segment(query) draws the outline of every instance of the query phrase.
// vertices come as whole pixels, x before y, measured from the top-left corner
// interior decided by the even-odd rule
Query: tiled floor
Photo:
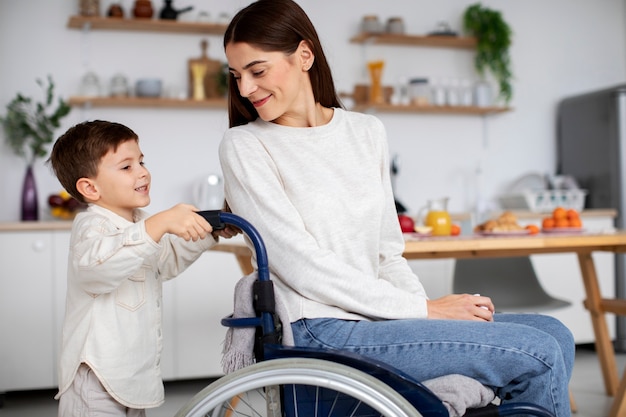
[[[607,416],[613,398],[605,396],[601,373],[597,357],[591,348],[584,346],[577,349],[576,362],[572,381],[570,386],[578,408],[578,413],[573,417],[600,417]],[[56,417],[56,402],[53,398],[54,391],[45,391],[7,393],[4,406],[0,411],[0,417]],[[204,380],[196,380],[192,381],[166,382],[166,403],[158,409],[152,409],[147,412],[148,417],[172,417],[181,406],[210,381]],[[617,357],[620,377],[626,363],[626,354],[620,352]]]

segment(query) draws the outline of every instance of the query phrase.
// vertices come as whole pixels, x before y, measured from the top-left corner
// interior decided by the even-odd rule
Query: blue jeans
[[[568,386],[574,362],[575,345],[571,332],[559,321],[551,317],[535,314],[496,314],[493,322],[424,319],[373,321],[348,321],[329,318],[303,319],[292,323],[295,345],[322,348],[347,350],[387,363],[421,381],[448,374],[461,374],[471,377],[492,388],[503,401],[528,402],[545,407],[559,417],[571,416]]]

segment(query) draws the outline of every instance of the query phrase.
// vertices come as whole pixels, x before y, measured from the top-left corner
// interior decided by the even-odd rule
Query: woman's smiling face
[[[261,119],[282,124],[280,120],[285,116],[298,113],[303,107],[308,79],[308,67],[301,60],[303,43],[292,55],[286,55],[282,52],[267,52],[246,43],[229,43],[225,49],[230,71],[236,81],[240,95],[246,98],[253,104]]]

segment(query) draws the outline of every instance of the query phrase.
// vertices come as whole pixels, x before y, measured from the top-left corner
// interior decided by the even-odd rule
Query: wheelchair
[[[349,352],[282,346],[280,336],[280,324],[275,315],[275,302],[265,246],[259,232],[248,222],[235,214],[213,210],[200,212],[217,231],[228,224],[239,228],[253,243],[257,261],[257,279],[254,284],[255,317],[234,318],[230,316],[222,320],[222,324],[229,327],[252,327],[256,329],[254,349],[256,363],[224,376],[204,388],[179,410],[175,417],[234,417],[238,416],[261,417],[371,417],[375,416],[398,417],[449,417],[448,409],[436,395],[418,381],[389,365]],[[548,410],[530,403],[512,403],[467,410],[466,416],[479,417],[520,415],[543,417],[554,417]]]

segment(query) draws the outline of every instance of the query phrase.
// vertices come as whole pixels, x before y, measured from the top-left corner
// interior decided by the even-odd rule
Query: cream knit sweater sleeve
[[[225,180],[225,195],[233,212],[247,219],[259,230],[267,247],[270,267],[277,289],[288,308],[291,322],[303,318],[330,317],[350,319],[394,319],[427,317],[426,294],[418,278],[412,272],[402,255],[404,243],[399,227],[390,184],[386,134],[382,123],[372,116],[335,109],[333,119],[327,125],[311,128],[292,128],[259,120],[227,131],[220,146],[220,159]]]

